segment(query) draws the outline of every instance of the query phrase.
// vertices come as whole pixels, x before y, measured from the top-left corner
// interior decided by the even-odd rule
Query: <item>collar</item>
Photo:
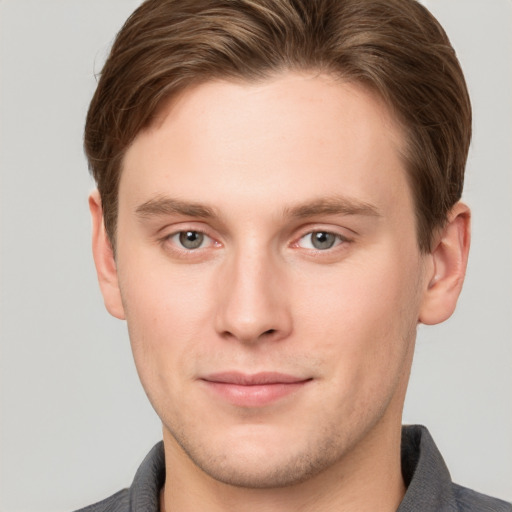
[[[397,512],[411,512],[419,510],[426,512],[448,510],[457,510],[453,489],[451,477],[446,465],[429,432],[423,425],[402,426],[401,457],[402,473],[407,490]]]
[[[459,495],[461,488],[453,484],[447,467],[428,430],[424,426],[415,425],[402,427],[401,455],[402,473],[407,490],[397,512],[446,512],[459,510],[458,503],[461,499]],[[130,512],[159,512],[159,495],[165,481],[165,464],[163,442],[158,442],[146,457],[139,468],[129,490]],[[512,511],[511,508],[498,509]],[[499,510],[490,507],[489,510]],[[470,494],[474,492],[467,490]]]

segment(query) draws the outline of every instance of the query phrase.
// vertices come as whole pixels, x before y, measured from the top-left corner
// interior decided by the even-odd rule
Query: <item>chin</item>
[[[173,435],[174,439],[196,467],[215,480],[231,486],[256,489],[282,488],[295,485],[313,477],[336,463],[345,451],[339,443],[334,443],[332,437],[327,436],[323,439],[309,440],[297,438],[288,430],[284,436],[274,433],[274,436],[261,432],[240,436],[225,437],[217,442],[210,438],[205,447]]]
[[[259,489],[280,488],[292,486],[309,479],[331,465],[332,461],[313,459],[306,454],[276,454],[271,458],[267,457],[263,459],[260,454],[256,457],[247,456],[238,458],[237,454],[202,460],[198,460],[191,457],[194,463],[205,473],[214,479],[225,484],[237,487]]]

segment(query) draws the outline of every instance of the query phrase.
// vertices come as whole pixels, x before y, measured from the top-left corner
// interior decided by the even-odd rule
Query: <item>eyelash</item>
[[[159,241],[162,246],[171,246],[172,251],[184,256],[189,256],[211,247],[216,248],[223,245],[203,230],[199,229],[181,229],[164,236]],[[338,248],[352,242],[351,239],[339,233],[325,229],[312,229],[304,232],[289,245],[293,248],[303,249],[319,255],[323,253],[330,253]],[[334,237],[333,245],[325,248],[305,247],[301,247],[300,242],[307,237],[311,237],[316,234],[319,235],[326,235]],[[179,238],[188,233],[192,233],[209,239],[208,245],[203,246],[203,240],[197,248],[184,248]]]
[[[211,240],[208,245],[220,246],[221,244],[215,240],[204,231],[199,229],[181,229],[183,230],[176,231],[167,235],[159,241],[163,244],[171,243],[169,244],[173,246],[173,249],[188,254],[199,251],[202,249],[206,249],[208,247],[203,247],[203,242],[199,247],[195,248],[187,248],[182,245],[179,240],[179,237],[188,233],[193,233],[201,236]],[[172,240],[178,237],[178,240],[174,241]]]
[[[335,232],[327,230],[321,229],[316,229],[307,232],[301,235],[292,245],[294,247],[301,247],[300,242],[308,237],[310,237],[312,247],[305,248],[305,249],[314,251],[318,253],[327,252],[335,249],[339,246],[351,242],[351,239],[345,236]],[[333,237],[332,244],[333,245],[323,248],[314,247],[314,240],[312,237],[315,235],[326,235],[329,237]]]

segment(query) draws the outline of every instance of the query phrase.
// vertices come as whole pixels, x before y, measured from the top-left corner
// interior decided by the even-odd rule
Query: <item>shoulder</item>
[[[443,458],[426,428],[418,425],[404,427],[402,433],[402,472],[407,488],[404,498],[397,512],[415,512],[419,510],[426,512],[512,512],[512,504],[477,492],[454,483]]]
[[[157,512],[159,508],[159,498],[160,492],[165,480],[165,461],[163,445],[161,441],[152,448],[139,467],[137,471],[130,487],[122,490],[104,500],[76,511],[77,512],[129,512],[133,510],[141,510],[145,512]]]
[[[90,505],[86,507],[76,511],[77,512],[129,512],[129,489],[124,489],[111,496],[95,504]]]
[[[462,486],[453,483],[453,493],[458,506],[457,510],[461,512],[512,512],[512,504],[506,502],[499,499],[488,496]]]

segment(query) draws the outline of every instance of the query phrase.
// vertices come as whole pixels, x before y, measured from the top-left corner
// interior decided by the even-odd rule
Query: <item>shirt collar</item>
[[[449,509],[451,504],[455,505],[451,476],[444,461],[431,436],[426,428],[418,425],[404,426],[402,430],[401,459],[403,477],[407,490],[397,512],[410,512],[420,510],[424,512],[437,511]]]
[[[427,429],[422,426],[415,425],[402,427],[401,461],[403,478],[408,490],[396,512],[415,512],[419,510],[423,512],[437,512],[441,510],[449,510],[451,504],[455,505],[450,474],[443,459]],[[158,512],[160,491],[165,481],[165,463],[163,442],[158,442],[143,461],[136,474],[130,490],[130,512]]]

